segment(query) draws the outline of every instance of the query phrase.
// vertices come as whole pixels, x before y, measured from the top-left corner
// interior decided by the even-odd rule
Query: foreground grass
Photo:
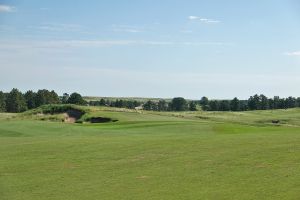
[[[102,199],[106,200],[125,199],[131,200],[138,199],[172,199],[286,199],[299,199],[300,175],[300,129],[296,126],[273,126],[266,124],[262,127],[259,121],[279,116],[290,119],[294,124],[298,123],[294,116],[298,116],[298,110],[292,110],[287,114],[283,111],[274,116],[266,112],[260,113],[249,113],[252,117],[231,120],[233,114],[213,113],[204,114],[214,116],[213,119],[199,118],[200,113],[181,113],[181,117],[158,113],[117,112],[100,109],[93,112],[119,119],[120,122],[94,125],[90,124],[69,124],[28,120],[10,119],[0,118],[0,199],[6,200],[23,199],[37,200],[50,199]],[[250,126],[244,123],[250,121]]]

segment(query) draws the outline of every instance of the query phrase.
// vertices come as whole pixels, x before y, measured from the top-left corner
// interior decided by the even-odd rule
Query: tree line
[[[24,93],[15,88],[8,93],[0,92],[0,112],[23,112],[29,109],[33,109],[46,104],[71,104],[97,106],[104,106],[133,109],[139,109],[157,111],[195,111],[199,109],[206,111],[239,111],[258,110],[281,109],[300,107],[300,98],[291,97],[285,98],[281,98],[277,96],[269,98],[262,94],[260,95],[257,94],[250,97],[246,100],[240,100],[237,98],[230,100],[210,100],[206,97],[202,97],[201,100],[195,101],[187,100],[181,97],[174,98],[170,101],[168,101],[161,99],[157,101],[149,100],[143,103],[135,100],[129,100],[119,99],[113,100],[103,99],[103,98],[98,101],[85,101],[81,95],[75,92],[70,95],[65,92],[61,97],[53,90],[51,91],[44,89],[34,92],[30,90]]]
[[[235,98],[231,100],[210,100],[206,97],[201,97],[203,98],[199,101],[199,105],[201,105],[202,109],[202,110],[215,111],[238,111],[259,110],[284,109],[299,107],[300,107],[300,98],[291,97],[285,98],[281,98],[278,96],[272,97],[274,98],[269,98],[262,94],[260,95],[256,94],[253,96],[249,96],[251,97],[246,100],[240,100],[237,98]]]
[[[0,112],[10,112],[14,113],[23,112],[29,109],[37,108],[38,107],[42,105],[51,104],[71,104],[86,105],[87,103],[82,97],[81,95],[75,92],[70,95],[66,93],[65,93],[60,97],[54,90],[50,91],[45,89],[39,90],[36,92],[32,92],[34,91],[30,90],[24,93],[20,92],[18,89],[14,88],[9,93],[5,93],[1,91],[0,92]]]
[[[171,102],[167,102],[164,100],[160,100],[157,102],[151,101],[147,101],[143,106],[143,110],[164,111],[196,111],[198,106],[205,111],[238,111],[261,110],[284,109],[300,107],[300,98],[291,97],[285,98],[281,98],[278,96],[272,97],[274,98],[269,98],[262,94],[261,95],[255,94],[255,95],[246,100],[240,100],[236,97],[231,100],[210,100],[206,97],[202,97],[200,101],[188,101],[181,97],[173,98]]]
[[[157,102],[152,101],[150,100],[146,102],[143,106],[144,111],[145,110],[162,111],[196,111],[197,109],[197,105],[196,101],[188,101],[185,99],[181,97],[175,97],[177,98],[173,98],[170,102],[168,102],[162,99]]]
[[[102,98],[98,101],[90,101],[87,103],[91,106],[105,106],[114,107],[123,108],[134,109],[142,105],[142,103],[135,100],[125,100],[121,99],[111,100],[106,99],[106,100]]]
[[[142,105],[142,103],[135,100],[124,100],[120,99],[112,100],[106,100],[102,99],[98,101],[92,101],[86,102],[80,94],[75,92],[70,95],[67,93],[65,93],[60,97],[54,90],[50,91],[46,89],[42,89],[35,92],[31,90],[24,93],[15,88],[8,93],[0,92],[0,112],[10,112],[14,113],[23,112],[27,110],[36,108],[42,105],[51,104],[75,104],[80,105],[101,106],[105,106],[123,108],[133,109]]]

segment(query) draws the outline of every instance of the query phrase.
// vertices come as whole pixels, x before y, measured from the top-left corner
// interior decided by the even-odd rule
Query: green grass
[[[175,113],[139,112],[122,109],[116,109],[100,107],[89,107],[86,116],[93,116],[111,117],[119,120],[118,122],[101,124],[68,124],[59,122],[41,121],[31,116],[0,114],[0,200],[50,200],[70,199],[133,200],[148,199],[155,200],[168,199],[172,200],[199,199],[210,199],[214,200],[225,199],[231,200],[252,199],[295,199],[299,199],[300,193],[300,109],[233,113],[229,112],[197,112]],[[271,119],[279,119],[283,122],[279,125],[270,124]]]

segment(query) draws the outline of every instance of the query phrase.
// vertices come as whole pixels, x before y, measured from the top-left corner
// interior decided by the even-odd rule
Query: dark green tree
[[[285,99],[284,98],[280,98],[279,101],[278,105],[278,109],[286,109],[287,108]]]
[[[134,109],[135,107],[134,101],[128,100],[130,101],[126,101],[125,104],[126,108],[130,109]]]
[[[235,111],[240,111],[240,106],[241,108],[240,103],[240,102],[238,98],[236,96],[232,101],[231,99],[230,106],[230,110]]]
[[[262,110],[266,110],[269,109],[269,103],[268,99],[265,95],[261,94],[259,97],[259,105],[258,109]]]
[[[53,89],[50,93],[49,104],[57,104],[61,103],[58,95]]]
[[[52,90],[51,92],[45,89],[41,89],[43,90],[38,90],[38,91],[35,96],[36,97],[35,104],[36,102],[36,107],[38,107],[42,105],[49,104],[56,104],[60,103],[59,96],[55,93],[56,92]]]
[[[251,110],[258,110],[260,106],[260,99],[258,95],[257,94],[253,96],[251,96],[248,100],[248,108]]]
[[[271,106],[275,109],[279,109],[280,107],[280,97],[278,96],[274,96],[273,101],[273,106]]]
[[[286,100],[286,104],[287,108],[295,108],[297,106],[297,102],[296,98],[290,96],[290,98],[289,96]]]
[[[219,101],[215,100],[211,100],[210,102],[209,100],[209,110],[212,111],[218,111],[220,106],[220,105]]]
[[[7,95],[6,102],[6,108],[7,112],[11,112],[15,113],[22,112],[27,110],[27,107],[25,99],[23,95],[18,89],[15,88],[11,90],[11,92]]]
[[[300,107],[300,97],[298,97],[296,101],[297,101],[297,107]]]
[[[197,111],[197,106],[196,102],[192,101],[189,103],[189,110],[192,111]]]
[[[6,112],[6,96],[1,90],[0,93],[0,112]]]
[[[183,111],[188,110],[188,106],[187,102],[184,98],[180,97],[175,97],[177,98],[173,98],[171,104],[171,109],[174,111]]]
[[[123,107],[123,101],[122,100],[118,100],[118,98],[115,102],[115,107]]]
[[[141,103],[135,100],[133,101],[134,107],[138,107],[142,104]]]
[[[157,104],[154,102],[150,100],[148,101],[143,105],[143,109],[146,110],[157,110],[158,108],[157,109]]]
[[[230,101],[226,100],[222,100],[220,101],[219,110],[222,111],[229,111],[230,109]]]
[[[67,104],[68,100],[70,95],[68,93],[64,93],[61,99],[61,101],[63,104]]]
[[[70,104],[85,105],[86,103],[86,102],[79,93],[73,92],[75,93],[72,93],[68,99],[67,103]]]
[[[28,109],[31,109],[36,108],[36,93],[32,92],[34,91],[28,90],[30,91],[27,91],[24,95]]]
[[[100,101],[99,105],[101,106],[105,106],[106,104],[105,100],[102,98]]]
[[[248,104],[247,100],[240,100],[240,111],[244,111],[248,110]]]
[[[205,97],[202,97],[200,101],[199,100],[202,110],[205,110],[203,111],[208,110],[210,109],[209,106],[209,99],[208,98],[204,96]]]
[[[158,111],[167,111],[168,110],[168,106],[165,100],[161,99],[160,99],[158,103]]]

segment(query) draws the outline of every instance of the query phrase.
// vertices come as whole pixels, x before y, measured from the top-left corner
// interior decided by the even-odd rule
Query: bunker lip
[[[65,113],[65,117],[64,122],[69,123],[81,123],[84,122],[80,120],[81,118],[85,113],[83,111],[75,109],[70,109]],[[98,117],[94,116],[96,117],[91,117],[87,118],[84,120],[85,122],[94,123],[106,123],[119,121],[114,119],[106,117]]]

